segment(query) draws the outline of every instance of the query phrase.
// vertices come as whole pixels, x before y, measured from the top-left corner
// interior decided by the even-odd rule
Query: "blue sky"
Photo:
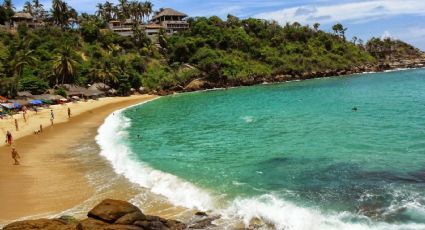
[[[152,0],[155,8],[166,7],[171,7],[184,12],[191,16],[206,16],[217,15],[224,18],[229,13],[243,18],[250,17],[254,17],[275,20],[281,23],[292,22],[297,21],[303,24],[312,24],[318,21],[322,26],[323,30],[329,31],[332,25],[339,22],[348,28],[347,37],[356,36],[366,40],[373,36],[377,37],[388,36],[404,40],[425,51],[425,0],[312,0]],[[91,13],[95,12],[95,5],[99,2],[104,2],[104,0],[66,0],[69,4],[80,12],[87,12]],[[13,0],[17,9],[21,8],[25,0]],[[46,6],[50,6],[50,0],[40,0]],[[118,2],[115,0],[109,0],[112,2]]]

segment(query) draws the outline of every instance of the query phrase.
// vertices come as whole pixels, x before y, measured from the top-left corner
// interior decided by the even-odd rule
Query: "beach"
[[[68,154],[71,148],[86,142],[93,142],[98,128],[107,116],[119,109],[154,99],[157,96],[145,95],[138,96],[106,98],[62,105],[51,106],[55,114],[54,126],[50,126],[50,109],[44,109],[36,114],[32,111],[27,112],[27,123],[24,122],[22,114],[15,115],[21,129],[16,133],[13,119],[1,120],[0,125],[3,136],[8,129],[12,132],[14,139],[14,145],[21,156],[21,165],[15,166],[11,157],[11,148],[2,142],[0,149],[0,204],[0,225],[22,218],[53,215],[65,211],[85,202],[96,192],[86,175],[87,170],[96,170],[91,165],[82,163],[91,159],[82,152],[77,156]],[[43,132],[35,136],[34,131],[39,129],[40,124],[43,125]],[[69,120],[67,112],[68,106],[71,110],[72,116]]]

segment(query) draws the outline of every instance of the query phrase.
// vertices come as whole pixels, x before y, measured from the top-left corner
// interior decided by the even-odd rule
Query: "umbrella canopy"
[[[34,105],[41,105],[44,103],[40,100],[33,100],[29,102],[29,104]]]
[[[54,104],[53,101],[44,99],[41,99],[41,101],[45,104]]]
[[[1,103],[0,105],[5,108],[8,109],[14,109],[15,107],[13,103]]]
[[[23,108],[22,107],[22,105],[16,102],[13,103],[14,107],[14,108],[19,109]]]

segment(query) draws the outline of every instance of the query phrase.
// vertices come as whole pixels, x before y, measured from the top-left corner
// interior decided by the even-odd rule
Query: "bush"
[[[58,95],[62,96],[66,98],[67,97],[67,93],[65,89],[62,87],[61,87],[59,88],[55,91],[56,96],[57,95]]]
[[[39,77],[32,76],[28,76],[23,78],[19,81],[19,90],[22,91],[29,91],[33,94],[37,95],[38,94],[43,94],[49,87],[47,82],[38,78]]]

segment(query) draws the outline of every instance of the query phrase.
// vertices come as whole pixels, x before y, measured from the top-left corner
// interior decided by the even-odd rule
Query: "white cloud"
[[[346,21],[354,23],[366,22],[372,20],[390,16],[401,15],[425,15],[425,1],[421,0],[376,0],[376,1],[348,3],[342,4],[320,6],[310,5],[288,8],[276,11],[268,12],[255,15],[255,17],[271,20],[275,20],[281,23],[292,22],[296,21],[305,24],[311,24],[316,22],[327,23]]]

